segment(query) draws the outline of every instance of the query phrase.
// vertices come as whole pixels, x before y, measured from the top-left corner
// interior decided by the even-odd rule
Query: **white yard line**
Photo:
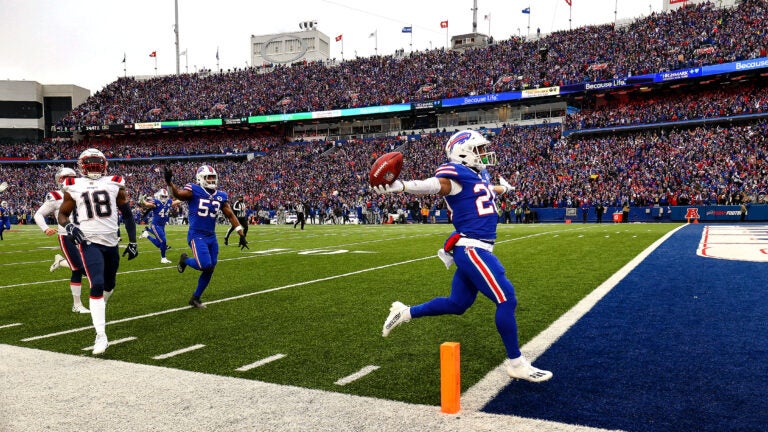
[[[167,359],[179,355],[199,349],[206,347],[204,344],[197,344],[192,346],[177,350],[164,354],[152,357],[153,359],[158,360]]]
[[[260,360],[250,364],[242,366],[234,370],[244,372],[264,365],[269,363],[286,357],[286,355],[280,353]]]
[[[357,372],[336,381],[334,384],[341,386],[343,386],[355,381],[371,373],[380,368],[380,366],[370,365],[364,367]]]

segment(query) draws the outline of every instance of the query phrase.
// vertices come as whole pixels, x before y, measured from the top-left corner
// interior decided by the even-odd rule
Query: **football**
[[[379,157],[372,165],[369,176],[369,182],[371,186],[389,185],[397,179],[401,171],[403,163],[403,155],[399,152],[389,152]]]

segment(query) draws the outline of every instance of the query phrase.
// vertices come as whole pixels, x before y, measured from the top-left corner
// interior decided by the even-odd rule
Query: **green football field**
[[[453,270],[447,270],[435,254],[453,228],[447,225],[307,225],[304,231],[287,226],[250,226],[250,251],[222,244],[226,226],[219,226],[220,248],[219,263],[203,298],[207,309],[192,309],[186,305],[196,286],[199,273],[190,268],[180,275],[175,266],[180,253],[186,251],[186,226],[168,226],[171,265],[161,265],[159,252],[148,240],[139,239],[140,256],[133,261],[121,260],[116,289],[107,306],[107,331],[111,344],[103,358],[423,404],[440,405],[439,344],[448,341],[461,343],[462,390],[469,388],[504,360],[505,352],[494,327],[494,303],[481,295],[465,315],[424,318],[400,326],[386,339],[380,335],[391,302],[398,300],[411,305],[449,294]],[[533,225],[499,225],[496,254],[505,265],[518,297],[517,316],[521,345],[530,340],[631,259],[678,224],[541,224]],[[54,238],[45,237],[37,227],[26,226],[6,231],[0,245],[0,343],[53,351],[79,356],[89,356],[94,337],[90,316],[72,313],[68,270],[48,271],[58,247]],[[87,307],[88,284],[83,282],[83,300]]]

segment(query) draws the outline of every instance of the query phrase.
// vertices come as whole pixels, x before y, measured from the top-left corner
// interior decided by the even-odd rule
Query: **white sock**
[[[59,263],[60,267],[63,268],[70,269],[70,266],[67,260],[65,259],[61,259]]]
[[[109,301],[109,299],[113,293],[115,291],[111,290],[113,291],[104,291],[103,296],[104,294],[104,299],[105,303]]]
[[[82,305],[81,298],[81,284],[79,283],[70,283],[70,287],[74,302],[74,305]]]
[[[524,361],[524,357],[522,355],[514,359],[509,359],[509,363],[512,367],[516,367],[520,365]]]
[[[91,313],[93,325],[97,334],[105,334],[106,318],[106,303],[103,298],[96,299],[90,298],[89,307]]]

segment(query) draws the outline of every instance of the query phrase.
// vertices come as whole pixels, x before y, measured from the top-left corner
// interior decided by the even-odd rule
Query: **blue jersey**
[[[196,236],[215,236],[216,219],[219,212],[224,203],[228,201],[228,197],[226,193],[221,191],[215,191],[212,195],[198,184],[189,183],[185,185],[184,189],[192,191],[193,195],[192,199],[188,202],[189,208],[189,222],[188,241]]]
[[[172,205],[172,201],[170,198],[164,201],[159,200],[155,198],[153,201],[155,206],[152,210],[152,224],[158,226],[164,226],[168,223],[171,209]]]
[[[8,220],[9,216],[9,210],[5,208],[1,207],[0,208],[0,222],[1,222],[5,223]]]
[[[444,197],[448,207],[452,214],[452,221],[456,231],[466,237],[493,242],[496,238],[496,229],[498,221],[498,215],[495,200],[495,193],[492,188],[488,171],[484,170],[479,173],[461,164],[453,163],[445,163],[437,168],[435,176],[439,178],[446,178],[454,181],[461,185],[461,192],[454,195],[448,195]]]

